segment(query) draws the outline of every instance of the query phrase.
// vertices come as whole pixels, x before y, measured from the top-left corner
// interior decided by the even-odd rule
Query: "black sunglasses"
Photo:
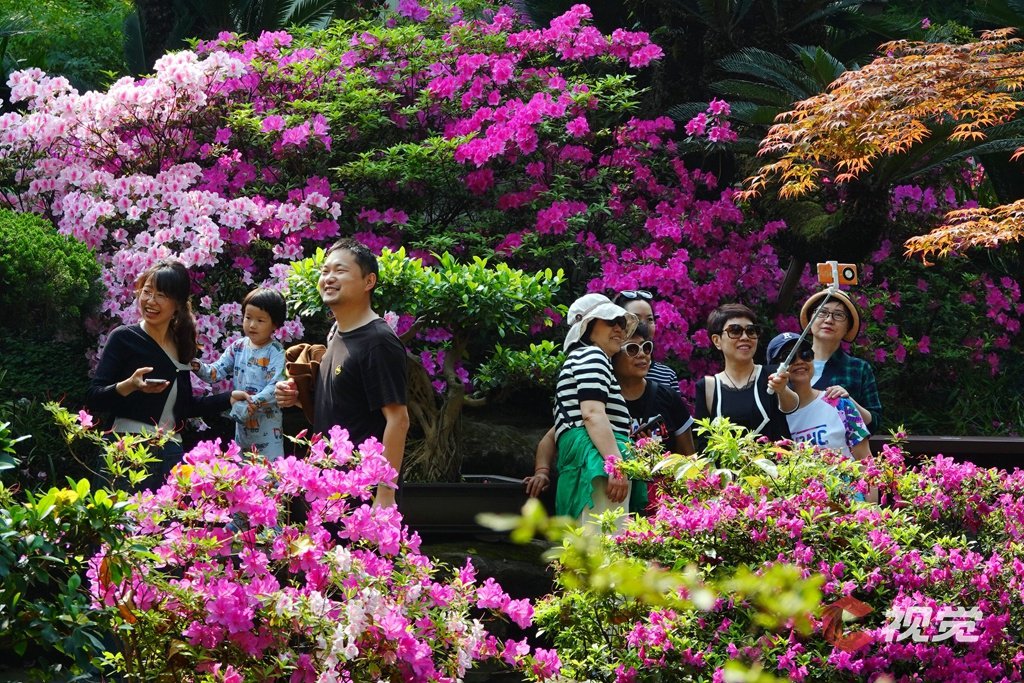
[[[642,353],[645,355],[650,356],[653,351],[654,346],[652,341],[648,340],[642,343],[630,342],[625,344],[620,348],[630,357],[635,357]]]
[[[808,346],[802,346],[794,357],[806,362],[814,361],[815,355],[813,348]],[[784,349],[776,354],[772,362],[777,363],[783,362],[791,349]]]
[[[761,329],[759,326],[751,324],[746,326],[742,326],[738,324],[732,324],[722,330],[731,339],[739,339],[745,332],[749,339],[757,339],[761,333]]]
[[[638,299],[646,301],[652,301],[654,297],[650,291],[637,289],[639,290],[625,290],[619,293],[619,297],[630,300],[636,300]]]

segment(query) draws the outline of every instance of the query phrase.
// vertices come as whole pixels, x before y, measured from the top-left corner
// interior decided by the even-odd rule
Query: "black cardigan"
[[[116,390],[117,383],[128,378],[140,367],[153,367],[147,378],[177,381],[177,397],[172,411],[177,429],[186,419],[199,416],[213,416],[230,408],[230,392],[201,397],[193,397],[189,371],[177,369],[165,352],[139,325],[117,327],[110,335],[89,387],[86,400],[88,407],[98,412],[104,412],[115,418],[126,418],[154,425],[159,421],[169,388],[163,392],[153,394],[137,391],[122,397]]]

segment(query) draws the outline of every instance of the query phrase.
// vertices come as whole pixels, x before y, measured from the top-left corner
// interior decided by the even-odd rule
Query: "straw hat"
[[[860,317],[858,308],[844,291],[837,291],[831,292],[830,301],[834,300],[844,305],[849,315],[849,324],[847,332],[842,339],[848,342],[852,342],[858,336],[860,324]],[[829,290],[822,290],[809,297],[800,310],[800,323],[802,327],[806,327],[810,315],[814,312]]]
[[[638,317],[612,302],[606,295],[591,293],[580,297],[570,306],[566,320],[570,325],[563,347],[567,351],[581,339],[590,322],[597,319],[611,321],[621,317],[626,319],[626,338],[632,337],[638,323]]]

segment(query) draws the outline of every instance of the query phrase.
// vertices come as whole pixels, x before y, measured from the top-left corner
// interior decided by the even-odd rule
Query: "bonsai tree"
[[[385,310],[409,350],[409,414],[422,432],[422,439],[406,450],[406,467],[417,476],[430,480],[456,480],[463,461],[459,446],[460,417],[464,404],[485,402],[485,397],[469,395],[467,364],[475,368],[483,356],[510,358],[508,343],[517,337],[525,342],[532,325],[552,326],[553,298],[563,282],[563,272],[549,269],[530,275],[504,264],[490,265],[486,259],[475,257],[468,263],[459,262],[447,252],[437,256],[434,265],[425,265],[422,259],[407,256],[404,247],[394,251],[383,249],[379,258],[380,276],[375,295],[377,310]],[[290,306],[302,317],[316,316],[324,313],[316,283],[325,251],[319,248],[313,256],[295,263],[289,281]],[[495,377],[501,375],[500,364],[488,364],[489,383],[496,384]],[[528,352],[541,356],[548,354],[549,346],[534,344]],[[552,364],[539,357],[536,365],[551,368]],[[510,370],[524,363],[509,361]],[[494,345],[499,338],[506,346]]]

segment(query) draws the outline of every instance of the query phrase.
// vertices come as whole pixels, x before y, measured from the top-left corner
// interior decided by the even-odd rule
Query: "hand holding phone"
[[[648,421],[640,425],[632,432],[632,436],[641,435],[646,433],[648,434],[664,422],[664,418],[661,414],[657,414]]]

